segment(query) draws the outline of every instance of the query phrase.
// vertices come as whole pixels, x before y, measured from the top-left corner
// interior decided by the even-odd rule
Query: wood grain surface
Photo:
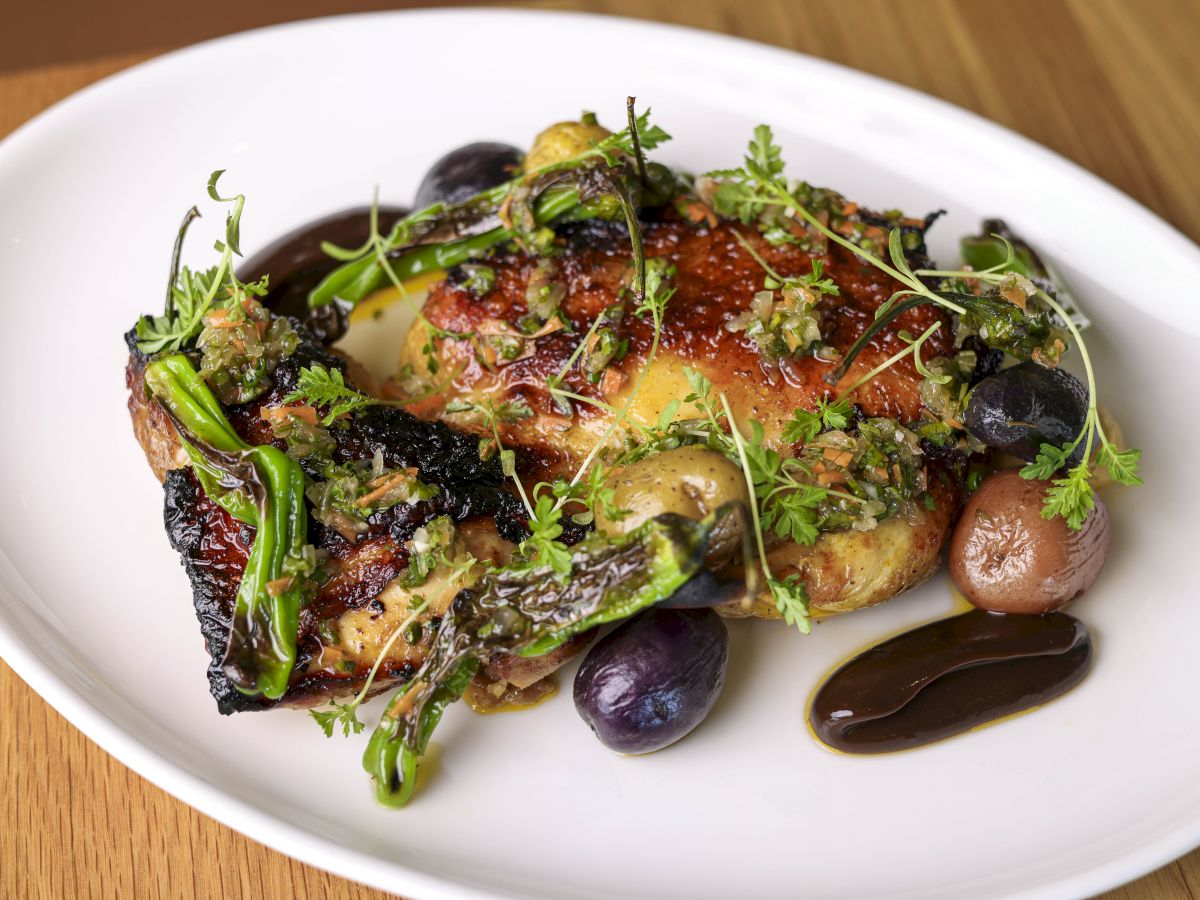
[[[1190,0],[907,0],[811,0],[807,2],[751,2],[747,0],[553,0],[523,5],[546,9],[574,9],[676,22],[785,46],[889,78],[946,99],[1023,133],[1074,160],[1144,203],[1195,240],[1200,238],[1200,3]],[[150,897],[376,898],[385,896],[277,854],[190,809],[120,765],[79,733],[0,662],[0,898]],[[0,137],[74,90],[146,58],[141,54],[0,75]],[[1108,900],[1200,898],[1200,850],[1104,897]]]

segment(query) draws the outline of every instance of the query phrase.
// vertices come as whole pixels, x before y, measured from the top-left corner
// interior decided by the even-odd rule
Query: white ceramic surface
[[[119,759],[195,807],[286,853],[359,880],[418,897],[962,897],[1082,895],[1137,876],[1200,843],[1200,606],[1193,577],[1195,389],[1200,346],[1200,250],[1139,205],[1057,156],[970,114],[894,85],[791,53],[700,32],[600,18],[512,12],[446,11],[339,18],[252,32],[171,54],[102,82],[61,103],[0,144],[0,266],[4,281],[0,360],[5,428],[0,455],[0,654],[53,705]],[[843,758],[820,749],[804,730],[805,699],[821,674],[852,651],[895,629],[943,614],[952,606],[945,576],[884,607],[821,624],[807,640],[769,624],[734,625],[730,682],[708,722],[684,743],[646,759],[609,755],[580,723],[566,695],[525,714],[483,718],[453,707],[439,731],[439,773],[404,812],[378,810],[357,760],[365,738],[326,740],[302,712],[219,717],[210,698],[186,579],[160,528],[161,493],[132,438],[124,409],[122,333],[138,314],[159,306],[175,226],[214,168],[228,168],[223,188],[248,194],[242,241],[248,252],[317,215],[366,202],[377,183],[386,202],[406,202],[425,167],[448,148],[478,137],[524,142],[545,124],[591,108],[617,122],[630,92],[677,138],[660,156],[699,170],[736,161],[755,122],[773,122],[794,175],[832,186],[870,206],[950,210],[932,233],[935,256],[952,263],[956,236],[996,213],[1054,258],[1091,315],[1102,397],[1144,452],[1145,487],[1109,496],[1117,533],[1103,579],[1075,609],[1096,631],[1096,670],[1080,688],[1039,712],[928,749],[880,758]],[[205,259],[220,219],[210,209],[189,243],[190,260]]]

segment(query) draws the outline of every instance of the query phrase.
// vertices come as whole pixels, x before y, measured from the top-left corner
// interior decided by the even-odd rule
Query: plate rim
[[[128,80],[154,79],[158,72],[223,45],[255,41],[287,31],[320,30],[334,22],[378,20],[449,19],[540,20],[585,23],[590,27],[669,34],[680,40],[708,42],[718,51],[759,54],[773,65],[813,67],[844,80],[897,96],[902,102],[971,127],[989,141],[1006,143],[1019,153],[1080,183],[1081,189],[1136,216],[1187,263],[1200,267],[1200,245],[1139,201],[1077,163],[1019,133],[960,106],[897,82],[794,50],[700,28],[605,14],[540,9],[448,7],[432,9],[376,11],[325,16],[266,26],[217,37],[160,54],[105,77],[53,103],[0,140],[0,172],[12,150]],[[292,858],[359,883],[416,897],[473,900],[516,895],[492,888],[484,890],[448,877],[389,861],[320,836],[239,798],[191,773],[117,724],[98,706],[89,701],[17,634],[20,629],[7,610],[7,604],[26,606],[9,583],[0,580],[0,657],[52,708],[123,765],[182,802],[255,841]],[[1025,898],[1090,895],[1128,882],[1170,863],[1200,845],[1200,810],[1192,820],[1112,858],[1104,864],[1033,885],[1006,896]],[[17,573],[4,547],[0,546],[0,564]]]

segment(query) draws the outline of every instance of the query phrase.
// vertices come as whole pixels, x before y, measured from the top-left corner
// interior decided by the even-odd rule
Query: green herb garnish
[[[232,260],[235,255],[240,256],[240,220],[246,199],[241,193],[229,198],[221,197],[216,186],[224,170],[212,172],[207,185],[207,193],[214,202],[234,204],[232,210],[227,214],[224,241],[218,241],[215,246],[221,256],[218,265],[203,272],[196,272],[180,265],[182,245],[190,224],[201,215],[194,206],[186,214],[176,237],[163,315],[158,317],[143,316],[138,322],[136,328],[139,349],[146,354],[183,349],[199,335],[203,327],[205,315],[216,305],[237,309],[249,294],[260,295],[266,290],[266,279],[253,285],[244,285],[233,275]]]

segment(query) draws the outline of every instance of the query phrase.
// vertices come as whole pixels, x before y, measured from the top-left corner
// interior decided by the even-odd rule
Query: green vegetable
[[[801,409],[794,410],[792,421],[788,422],[783,431],[783,437],[785,441],[807,444],[813,441],[821,431],[845,428],[851,411],[851,404],[848,397],[832,402],[827,399],[818,400],[817,409],[811,412]]]
[[[383,260],[387,260],[396,280],[403,281],[423,272],[451,267],[467,261],[508,240],[527,235],[547,225],[599,216],[611,216],[615,211],[609,198],[582,199],[578,188],[565,183],[548,186],[532,204],[532,222],[516,223],[514,228],[498,227],[471,237],[414,247],[441,222],[465,214],[477,216],[495,211],[509,197],[541,177],[603,163],[615,167],[624,155],[633,155],[640,160],[640,148],[653,149],[671,137],[649,122],[649,109],[625,129],[602,140],[575,157],[527,173],[456,205],[435,204],[398,221],[386,238],[375,233],[362,247],[349,251],[327,245],[326,251],[347,263],[332,272],[309,295],[310,307],[331,303],[335,297],[355,304],[382,286],[390,278]]]
[[[1046,365],[1054,365],[1059,362],[1066,347],[1067,332],[1057,325],[1049,313],[1033,309],[1024,310],[1008,300],[994,293],[980,295],[952,294],[966,309],[961,321],[986,344],[1020,360],[1036,360]]]
[[[403,281],[424,273],[449,268],[476,258],[489,249],[515,236],[513,229],[498,227],[481,234],[445,243],[435,243],[403,251],[398,257],[388,260],[396,278]],[[309,306],[316,307],[331,303],[336,298],[356,304],[384,286],[389,277],[378,254],[372,253],[336,269],[323,279],[309,295]],[[558,219],[569,211],[579,211],[581,207],[577,191],[547,191],[535,206],[539,224],[547,224]],[[385,246],[396,238],[390,237],[382,240]]]
[[[238,519],[256,527],[255,539],[237,594],[223,670],[240,692],[276,699],[284,695],[295,662],[299,612],[303,599],[305,579],[314,566],[314,555],[306,536],[307,515],[304,503],[305,477],[299,465],[276,447],[248,445],[236,434],[209,388],[184,355],[162,356],[149,364],[144,378],[149,391],[175,422],[200,481],[211,498]]]
[[[574,635],[601,624],[624,619],[671,595],[702,566],[711,522],[698,522],[665,514],[614,540],[595,536],[571,549],[571,578],[563,580],[547,565],[518,570],[500,570],[485,576],[478,585],[459,593],[439,627],[428,657],[407,688],[391,700],[364,753],[363,766],[374,779],[378,802],[391,807],[405,806],[414,791],[417,764],[446,706],[460,697],[481,662],[497,651],[535,657],[549,652]]]
[[[996,270],[1013,272],[1035,281],[1048,290],[1063,307],[1081,330],[1089,326],[1090,322],[1079,309],[1069,287],[1047,260],[1043,259],[1032,246],[1010,231],[1005,222],[998,220],[985,220],[980,234],[964,236],[960,241],[960,250],[964,264],[977,271]]]

